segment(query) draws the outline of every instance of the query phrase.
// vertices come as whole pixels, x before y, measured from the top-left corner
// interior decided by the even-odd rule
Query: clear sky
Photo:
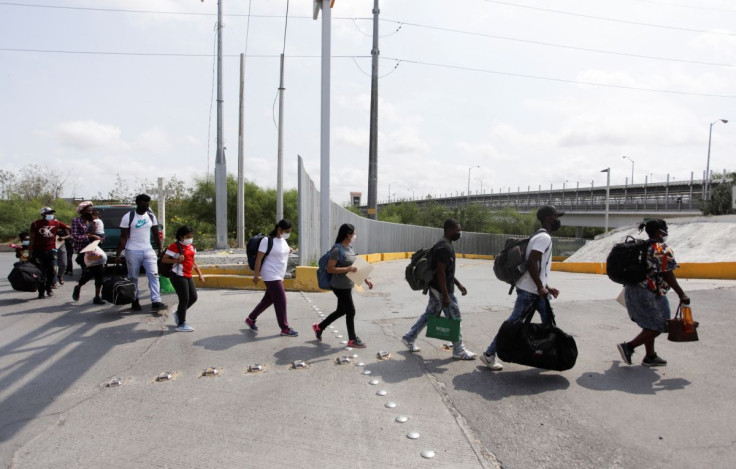
[[[727,0],[621,0],[613,3],[572,0],[380,0],[380,42],[378,198],[406,198],[467,192],[469,167],[471,192],[561,187],[604,185],[606,175],[599,170],[611,167],[611,184],[624,184],[634,165],[634,183],[652,180],[700,178],[705,170],[710,122],[729,119],[713,126],[711,169],[736,171],[736,4]],[[135,187],[140,180],[176,176],[187,181],[213,171],[215,155],[214,57],[217,0],[47,0],[0,2],[0,160],[4,169],[17,170],[30,162],[70,175],[64,195],[85,197],[111,190],[117,172]],[[224,0],[224,130],[228,171],[237,174],[239,54],[247,50],[245,88],[245,177],[264,187],[276,186],[278,55],[286,50],[285,131],[285,188],[296,187],[297,155],[301,155],[311,176],[319,182],[320,63],[321,21],[312,20],[312,0],[290,0],[286,23],[287,0]],[[350,190],[367,194],[372,0],[334,0],[333,17],[331,192],[335,202],[348,202]]]

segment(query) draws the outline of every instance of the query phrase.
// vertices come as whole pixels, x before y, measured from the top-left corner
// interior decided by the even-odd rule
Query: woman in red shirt
[[[173,265],[169,278],[177,294],[179,302],[174,317],[177,332],[193,332],[193,328],[186,323],[186,311],[197,301],[198,296],[192,276],[192,269],[196,271],[201,282],[205,281],[200,269],[195,260],[196,250],[192,244],[194,236],[192,227],[184,225],[176,231],[176,242],[169,245],[161,262]]]

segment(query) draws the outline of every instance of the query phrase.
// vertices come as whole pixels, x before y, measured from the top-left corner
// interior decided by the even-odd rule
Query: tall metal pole
[[[166,231],[166,207],[165,203],[166,199],[165,182],[165,178],[159,177],[157,181],[158,183],[158,221],[163,227],[161,231],[165,239]]]
[[[709,167],[710,161],[711,141],[713,125],[720,121],[725,124],[729,121],[725,119],[720,119],[710,123],[708,149],[706,171],[704,181],[704,186],[703,197],[706,201],[710,199],[710,171]]]
[[[376,220],[377,216],[377,139],[378,133],[377,129],[378,121],[378,61],[379,55],[378,42],[379,20],[379,0],[374,0],[373,17],[373,44],[371,52],[372,58],[371,85],[370,122],[369,145],[369,162],[368,185],[368,201],[367,212],[368,218]]]
[[[241,249],[245,248],[245,239],[244,189],[244,142],[243,138],[244,130],[244,85],[245,63],[244,53],[240,53],[240,75],[239,98],[239,127],[238,150],[238,179],[237,202],[237,247]]]
[[[222,1],[218,0],[217,33],[217,149],[215,165],[215,194],[216,216],[216,238],[215,249],[225,249],[229,247],[227,239],[227,185],[226,162],[224,150],[223,135],[223,105],[222,82]]]
[[[606,172],[607,174],[606,194],[605,211],[605,232],[607,232],[609,227],[609,210],[610,188],[610,167],[600,172]]]
[[[283,207],[283,131],[284,109],[284,54],[282,53],[280,57],[280,74],[279,97],[279,110],[278,133],[278,148],[277,152],[278,156],[277,171],[277,190],[276,213],[276,223],[284,218]]]
[[[330,206],[330,98],[331,52],[331,15],[330,0],[321,0],[322,22],[321,79],[321,132],[320,136],[321,158],[320,183],[320,236],[321,252],[326,252],[330,246],[331,227]]]
[[[468,172],[468,177],[467,192],[466,205],[469,205],[470,201],[470,178],[471,170],[475,168],[481,168],[479,167],[481,166],[477,165],[475,166],[469,167]]]

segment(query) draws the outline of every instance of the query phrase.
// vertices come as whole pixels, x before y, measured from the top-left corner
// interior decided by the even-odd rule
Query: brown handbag
[[[682,309],[682,302],[678,307],[675,317],[672,319],[667,320],[668,334],[668,340],[675,342],[686,342],[697,341],[699,340],[697,332],[698,322],[694,321],[686,323],[683,318]]]

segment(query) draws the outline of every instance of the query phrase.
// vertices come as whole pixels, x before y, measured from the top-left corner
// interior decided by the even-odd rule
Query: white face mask
[[[54,215],[50,214],[46,215],[45,216],[45,220],[50,221],[51,221],[55,218]]]
[[[285,240],[288,239],[289,239],[291,232],[285,232],[287,233],[282,233],[281,238]]]
[[[23,240],[22,243],[23,246],[28,246],[30,245],[30,241],[28,240]]]
[[[181,244],[188,246],[192,244],[193,242],[193,238],[185,238],[185,239],[181,241]]]
[[[355,241],[357,238],[357,234],[354,234],[352,237],[351,242],[355,242]]]

